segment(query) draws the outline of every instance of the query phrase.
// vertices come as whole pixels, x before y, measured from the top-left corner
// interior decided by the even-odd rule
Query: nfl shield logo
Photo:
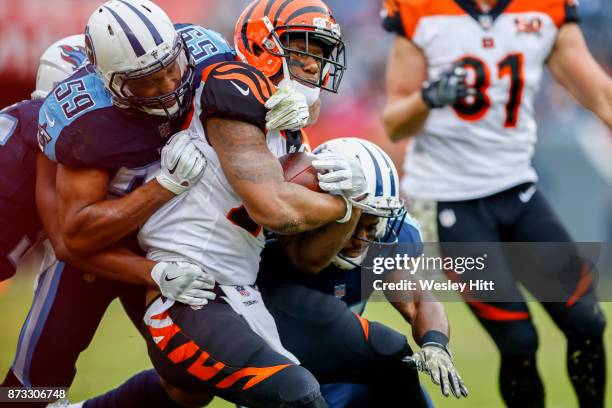
[[[236,290],[241,296],[246,297],[250,296],[250,293],[243,287],[245,286],[236,286],[235,288]]]
[[[171,134],[172,132],[169,121],[159,126],[158,128],[160,136],[160,137],[164,138],[164,139],[169,137]]]
[[[334,286],[334,295],[335,297],[340,299],[344,297],[346,293],[346,284],[338,284]]]

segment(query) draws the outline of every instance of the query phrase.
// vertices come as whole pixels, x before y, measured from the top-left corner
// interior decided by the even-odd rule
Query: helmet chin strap
[[[333,258],[332,263],[336,266],[344,270],[350,270],[355,268],[360,267],[367,254],[369,248],[365,248],[361,254],[356,257],[348,257],[343,255],[339,253]]]
[[[320,96],[320,88],[307,86],[296,80],[292,79],[289,67],[286,59],[283,55],[282,59],[283,79],[279,84],[279,86],[290,86],[302,94],[306,99],[307,105],[310,107],[316,103]],[[268,17],[266,15],[263,19],[264,24],[271,35],[274,31],[274,27]],[[283,48],[277,35],[272,35],[270,36],[275,43],[277,48],[282,51]]]

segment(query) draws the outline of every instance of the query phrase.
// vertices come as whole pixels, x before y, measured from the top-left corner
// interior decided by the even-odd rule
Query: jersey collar
[[[476,4],[475,0],[454,0],[462,9],[479,23],[485,30],[490,28],[493,24],[496,18],[500,16],[508,6],[512,0],[498,0],[495,6],[487,12],[483,12]]]

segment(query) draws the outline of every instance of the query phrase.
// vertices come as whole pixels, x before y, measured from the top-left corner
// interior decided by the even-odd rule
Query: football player
[[[57,194],[45,194],[58,217],[53,221],[61,232],[54,249],[59,256],[78,259],[105,248],[131,233],[151,212],[189,187],[201,175],[206,160],[187,138],[173,138],[163,151],[168,167],[154,180],[136,188],[158,171],[160,151],[169,136],[181,129],[189,118],[192,97],[199,74],[208,64],[236,58],[227,43],[216,33],[194,25],[180,25],[175,28],[162,10],[149,1],[119,1],[106,2],[94,12],[87,26],[85,44],[90,62],[57,87],[46,99],[39,113],[38,143],[49,158],[59,163],[57,171]],[[85,273],[63,262],[53,262],[41,275],[33,304],[20,336],[16,359],[2,386],[68,386],[75,374],[75,362],[80,352],[86,348],[108,304],[121,293],[130,299],[132,320],[138,322],[143,315],[144,289],[138,286],[123,284]],[[149,262],[123,248],[110,248],[111,255],[98,275],[135,283],[141,283],[173,289],[167,296],[186,294],[182,301],[204,303],[207,297],[197,300],[190,295],[215,296],[203,289],[211,285],[202,271],[194,267]],[[107,201],[107,193],[122,198]],[[170,272],[175,279],[164,279]],[[139,272],[126,278],[133,269]],[[62,255],[61,245],[68,251]]]
[[[273,319],[267,311],[255,286],[261,250],[264,246],[264,229],[283,234],[299,233],[332,222],[346,223],[350,219],[352,206],[349,200],[362,194],[365,179],[358,162],[341,161],[326,176],[335,195],[318,193],[285,181],[278,156],[308,148],[301,132],[266,131],[266,103],[275,91],[275,84],[290,86],[304,95],[310,107],[318,103],[320,89],[337,91],[344,68],[344,49],[339,26],[322,0],[298,0],[290,3],[278,0],[256,0],[247,6],[238,20],[235,33],[235,50],[243,62],[224,62],[212,66],[202,74],[202,83],[197,92],[195,115],[189,130],[208,161],[204,176],[189,192],[164,206],[147,221],[138,234],[149,259],[195,263],[216,279],[217,300],[197,309],[159,297],[159,293],[151,293],[151,303],[145,315],[149,353],[156,370],[168,385],[167,389],[177,402],[191,406],[203,405],[214,394],[233,402],[251,406],[326,406],[315,379],[280,342]]]
[[[396,34],[387,71],[387,102],[382,116],[390,139],[395,141],[411,137],[404,164],[405,174],[401,187],[413,214],[424,223],[426,239],[444,242],[559,242],[572,243],[570,236],[537,187],[537,177],[531,163],[536,137],[534,114],[534,97],[540,85],[544,67],[548,67],[554,78],[607,125],[612,127],[612,81],[591,56],[578,26],[575,2],[571,0],[532,1],[522,0],[390,0],[385,2],[384,28]],[[504,259],[500,248],[498,256],[490,256],[485,272],[497,283],[494,295],[501,302],[486,302],[475,293],[467,300],[471,310],[492,337],[501,353],[500,386],[502,397],[508,406],[544,406],[544,390],[536,365],[537,333],[527,306],[517,286],[517,280],[537,296],[542,282],[547,279],[572,283],[564,301],[544,303],[544,307],[567,338],[567,367],[581,407],[603,407],[606,365],[603,338],[605,318],[594,295],[589,269],[572,262],[571,254],[552,253],[549,262],[527,272],[504,261],[493,263],[492,259]],[[469,280],[473,274],[452,275],[461,280]],[[442,250],[456,256],[450,247],[442,245]],[[488,279],[480,273],[478,279]]]
[[[76,35],[64,38],[53,44],[44,52],[40,59],[36,83],[36,89],[29,100],[12,105],[0,111],[0,201],[2,208],[0,212],[0,229],[3,233],[0,237],[0,282],[13,276],[22,257],[34,243],[41,228],[41,223],[36,211],[35,195],[36,156],[38,149],[36,126],[39,108],[42,104],[42,100],[51,90],[55,84],[66,78],[76,70],[86,58],[84,47],[84,37]]]
[[[360,384],[329,384],[322,387],[323,395],[330,406],[396,406],[407,403],[413,406],[427,406],[426,396],[421,393],[417,374],[403,363],[402,359],[413,354],[404,336],[378,322],[370,322],[360,316],[373,289],[373,281],[381,276],[371,273],[372,258],[381,256],[392,257],[399,253],[418,258],[423,251],[419,228],[403,207],[403,202],[399,197],[399,179],[394,165],[385,152],[373,143],[357,138],[342,138],[328,141],[316,149],[314,153],[325,152],[313,165],[324,170],[335,157],[357,157],[364,169],[368,186],[366,199],[356,202],[353,216],[348,224],[332,223],[316,230],[297,235],[283,236],[267,244],[262,257],[259,281],[264,300],[275,320],[283,343],[320,382],[354,382]],[[441,304],[417,291],[389,294],[393,305],[412,326],[414,338],[422,348],[414,357],[420,362],[417,366],[431,374],[434,383],[439,384],[445,397],[452,392],[457,398],[467,395],[467,391],[453,364],[449,348],[449,330],[447,317]],[[401,278],[394,273],[385,276],[385,280],[394,281]],[[393,392],[402,388],[402,393]]]

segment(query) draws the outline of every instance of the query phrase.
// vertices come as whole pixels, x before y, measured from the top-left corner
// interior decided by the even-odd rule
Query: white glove
[[[307,104],[306,97],[289,84],[285,84],[277,89],[276,93],[266,101],[265,106],[268,110],[266,117],[266,128],[272,130],[297,130],[305,127],[309,119],[309,108]]]
[[[456,398],[467,397],[468,391],[463,381],[453,363],[450,351],[445,347],[436,343],[425,343],[420,351],[404,359],[407,363],[409,361],[417,366],[415,368],[421,372],[429,374],[433,383],[441,386],[442,394],[448,397],[451,389]]]
[[[159,184],[163,187],[177,195],[183,193],[194,185],[201,178],[207,163],[206,159],[202,153],[197,147],[191,137],[188,131],[183,131],[174,135],[167,143],[162,150],[161,155],[161,172],[156,177]]]
[[[357,158],[345,158],[334,154],[328,151],[322,151],[316,155],[317,159],[312,162],[312,166],[317,170],[318,174],[319,185],[322,190],[338,195],[342,195],[349,199],[351,202],[367,193],[367,182],[361,164]]]
[[[159,262],[153,268],[150,275],[159,287],[163,296],[169,299],[192,306],[202,306],[208,303],[208,300],[214,300],[216,296],[210,289],[213,289],[215,284],[214,278],[195,265],[183,262],[168,263],[166,262]]]

